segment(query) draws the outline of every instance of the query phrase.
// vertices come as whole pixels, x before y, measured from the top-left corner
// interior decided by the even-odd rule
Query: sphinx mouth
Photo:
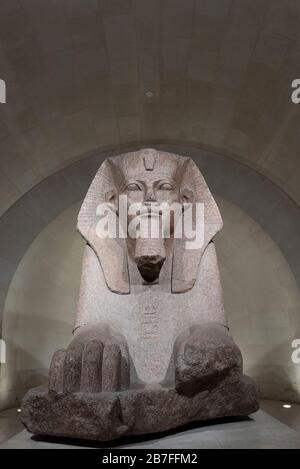
[[[151,217],[155,217],[162,216],[163,211],[161,206],[159,204],[155,204],[153,203],[151,204],[145,204],[141,206],[137,212],[137,216],[142,217],[146,217],[150,216]]]
[[[146,282],[151,283],[158,279],[162,267],[165,260],[165,258],[159,255],[146,255],[136,258],[135,257],[135,262],[142,277]]]

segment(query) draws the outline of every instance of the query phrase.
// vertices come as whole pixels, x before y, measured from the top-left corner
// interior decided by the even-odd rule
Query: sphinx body
[[[127,434],[142,433],[165,430],[193,420],[248,414],[258,409],[254,383],[242,374],[242,356],[229,334],[222,299],[222,290],[213,238],[222,227],[222,219],[214,200],[199,170],[191,159],[150,149],[109,158],[103,163],[90,188],[79,215],[77,228],[87,242],[84,254],[81,287],[73,339],[68,349],[56,352],[51,363],[48,390],[38,389],[29,392],[23,403],[23,420],[30,432],[104,440]],[[117,221],[120,211],[119,195],[126,195],[128,202],[128,222],[151,218],[163,229],[154,237],[141,235],[132,238],[123,236],[99,237],[99,204],[105,204],[113,220]],[[173,216],[164,218],[164,209],[173,203],[182,204],[181,224],[184,219],[187,202],[192,208],[199,204],[204,205],[203,232],[202,242],[189,250],[185,233],[178,239],[173,235],[178,222]],[[130,205],[139,203],[141,208],[137,215],[130,211]],[[192,217],[192,225],[197,228],[198,220]],[[45,411],[49,417],[47,426],[44,422]],[[128,224],[123,229],[128,235]]]
[[[84,255],[85,274],[83,279],[89,279],[91,275],[96,279],[91,284],[83,280],[80,306],[77,316],[74,343],[76,343],[78,334],[83,335],[83,330],[97,327],[97,323],[104,323],[124,336],[125,341],[128,346],[132,372],[130,382],[132,387],[136,386],[140,387],[147,384],[158,384],[166,381],[174,384],[175,376],[171,372],[166,376],[171,363],[171,359],[175,342],[180,333],[185,331],[197,324],[219,324],[226,328],[226,324],[222,302],[220,281],[217,268],[215,248],[212,242],[205,252],[194,287],[190,290],[181,294],[173,294],[170,290],[171,258],[166,259],[161,271],[159,283],[151,284],[145,284],[139,280],[140,275],[133,261],[129,261],[129,269],[131,290],[129,295],[117,295],[108,289],[97,257],[92,249],[88,245]]]

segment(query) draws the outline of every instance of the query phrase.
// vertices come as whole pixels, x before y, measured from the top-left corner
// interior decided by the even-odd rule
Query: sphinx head
[[[172,292],[181,292],[190,289],[195,281],[199,262],[204,249],[210,240],[223,224],[218,209],[199,170],[191,159],[152,149],[144,149],[139,151],[108,158],[101,166],[91,186],[81,209],[78,220],[78,230],[94,249],[99,259],[109,288],[119,293],[130,293],[130,283],[127,262],[129,256],[134,260],[143,279],[150,283],[158,279],[162,267],[167,256],[173,256],[172,285]],[[182,213],[184,204],[195,204],[199,202],[204,203],[205,217],[205,230],[203,247],[186,252],[184,235],[181,239],[174,239],[174,231]],[[117,239],[102,239],[96,234],[97,210],[98,204],[107,204],[116,223],[122,230],[122,237],[118,231]]]

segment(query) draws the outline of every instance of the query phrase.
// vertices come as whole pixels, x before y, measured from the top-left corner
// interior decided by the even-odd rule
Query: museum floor
[[[225,421],[212,424],[189,425],[178,431],[174,431],[162,434],[160,438],[156,436],[147,436],[123,439],[109,444],[93,444],[74,440],[59,442],[55,439],[43,440],[35,439],[27,432],[23,428],[16,409],[7,410],[0,413],[0,449],[18,449],[22,448],[29,449],[58,448],[90,448],[94,447],[105,448],[146,448],[159,449],[172,448],[176,449],[191,448],[207,449],[212,448],[300,448],[300,405],[293,404],[289,409],[283,408],[283,403],[263,400],[261,404],[261,410],[254,414],[248,419]]]

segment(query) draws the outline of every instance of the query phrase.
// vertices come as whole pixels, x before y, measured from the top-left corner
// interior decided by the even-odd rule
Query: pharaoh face
[[[161,235],[164,236],[169,232],[172,234],[174,230],[174,217],[168,217],[168,213],[173,204],[179,202],[179,191],[174,179],[166,177],[162,179],[159,178],[155,175],[147,175],[142,179],[138,179],[126,181],[123,188],[120,193],[126,195],[128,215],[128,221],[130,224],[136,216],[143,217],[159,217],[161,220],[161,224],[165,223],[170,225],[162,226]],[[141,207],[140,214],[136,215],[135,210],[133,210],[139,206]]]
[[[118,196],[126,196],[125,200],[127,205],[127,226],[122,228],[127,231],[128,236],[127,240],[128,250],[129,254],[134,258],[141,275],[148,282],[156,281],[166,257],[167,245],[169,245],[174,231],[174,211],[172,210],[175,205],[178,207],[180,203],[180,192],[176,178],[176,174],[172,165],[163,167],[154,160],[151,165],[144,156],[143,167],[139,166],[134,172],[132,166],[127,173],[119,190]],[[147,169],[150,165],[151,169]]]

